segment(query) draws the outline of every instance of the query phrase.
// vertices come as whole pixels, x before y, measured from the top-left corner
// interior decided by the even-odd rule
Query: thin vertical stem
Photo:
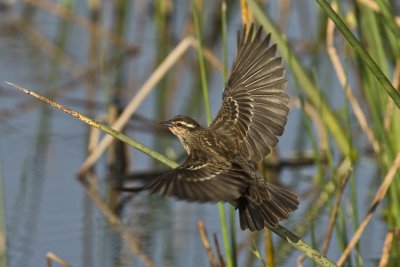
[[[4,193],[3,186],[3,179],[2,172],[3,174],[2,167],[2,162],[0,159],[0,204],[1,202],[0,211],[0,266],[8,267],[7,249],[6,236],[5,213],[5,209],[4,198],[3,191]]]
[[[206,114],[207,124],[211,124],[211,112],[209,102],[208,90],[206,73],[206,69],[204,57],[204,53],[202,39],[202,31],[200,17],[199,9],[196,5],[196,2],[192,2],[193,13],[195,28],[196,35],[198,42],[198,54],[200,70],[202,87],[204,101]],[[218,208],[221,221],[221,228],[223,239],[224,247],[227,259],[227,266],[232,267],[233,265],[230,247],[229,240],[227,225],[224,206],[222,203],[218,203]]]
[[[199,10],[196,6],[195,2],[193,2],[193,15],[194,19],[195,29],[197,40],[199,45],[197,50],[198,54],[199,63],[200,69],[201,80],[203,96],[205,107],[207,124],[211,124],[211,112],[209,102],[208,88],[207,81],[206,69],[204,56],[204,52],[202,38],[202,30],[200,18]]]
[[[223,0],[221,4],[221,10],[222,40],[222,52],[223,70],[224,86],[227,84],[228,76],[227,50],[228,50],[227,41],[227,26],[226,24],[227,18],[226,14],[227,6],[226,0]],[[236,238],[236,222],[235,217],[236,215],[234,206],[229,206],[229,216],[230,238],[231,238],[230,242],[231,256],[232,266],[236,267],[238,265],[237,261]]]

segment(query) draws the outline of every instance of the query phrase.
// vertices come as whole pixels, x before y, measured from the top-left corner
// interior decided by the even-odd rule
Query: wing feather
[[[272,147],[278,142],[277,136],[282,135],[286,123],[289,110],[288,106],[289,98],[284,92],[287,86],[287,82],[285,78],[285,71],[280,57],[275,56],[277,48],[275,44],[270,45],[270,34],[263,38],[262,29],[260,26],[256,31],[253,24],[248,33],[238,37],[238,49],[229,80],[223,94],[223,101],[222,106],[216,117],[210,126],[211,129],[222,135],[232,139],[237,146],[240,154],[247,160],[253,162],[259,161],[264,156],[270,152]]]
[[[158,192],[165,196],[174,196],[179,199],[196,202],[216,202],[220,201],[229,202],[233,202],[241,196],[248,186],[249,181],[244,171],[239,168],[232,167],[232,165],[225,162],[218,162],[213,159],[204,157],[195,159],[192,152],[187,158],[184,163],[175,169],[167,172],[145,187],[145,190],[150,190],[152,194]]]

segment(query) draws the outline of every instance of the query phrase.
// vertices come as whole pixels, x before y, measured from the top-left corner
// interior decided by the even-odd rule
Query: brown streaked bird
[[[262,230],[265,226],[276,227],[280,221],[288,218],[290,212],[298,208],[299,202],[297,194],[267,182],[258,176],[254,166],[258,162],[271,151],[278,141],[277,137],[282,135],[289,110],[288,106],[289,98],[284,91],[287,85],[282,59],[276,56],[276,45],[270,45],[270,34],[263,38],[261,26],[255,33],[253,24],[247,34],[238,37],[238,47],[229,80],[224,90],[222,106],[217,115],[209,127],[203,127],[190,117],[180,115],[163,123],[174,134],[179,138],[188,155],[184,162],[178,167],[162,175],[144,188],[152,193],[158,192],[165,196],[173,196],[181,200],[196,202],[227,202],[236,207],[239,211],[241,229],[247,229],[251,231]]]

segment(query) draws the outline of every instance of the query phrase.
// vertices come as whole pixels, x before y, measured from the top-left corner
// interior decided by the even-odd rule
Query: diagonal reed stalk
[[[139,90],[135,97],[131,100],[122,113],[112,126],[113,129],[120,130],[122,129],[131,116],[136,110],[142,102],[146,96],[150,93],[159,80],[160,81],[167,71],[171,69],[174,65],[177,59],[181,57],[191,45],[194,42],[192,37],[187,37],[182,40],[168,56],[159,66],[152,74],[142,87]],[[112,136],[105,136],[100,142],[96,149],[90,153],[80,168],[78,174],[81,176],[86,173],[97,160],[105,150],[112,141]]]
[[[372,153],[377,158],[381,173],[386,175],[379,192],[371,203],[371,208],[358,229],[358,222],[354,218],[355,234],[351,239],[347,237],[349,230],[343,218],[343,211],[339,206],[339,199],[335,204],[335,208],[332,212],[332,221],[327,232],[331,234],[331,227],[336,229],[339,251],[343,245],[343,254],[337,264],[360,266],[359,261],[353,264],[354,258],[351,254],[371,219],[375,214],[383,198],[387,207],[384,218],[389,229],[399,228],[400,214],[400,183],[392,182],[399,178],[399,146],[400,120],[398,87],[400,76],[400,53],[399,32],[400,18],[392,14],[391,6],[395,1],[378,0],[374,1],[364,0],[353,1],[350,11],[341,9],[333,9],[334,4],[343,6],[343,1],[316,0],[322,9],[332,19],[328,21],[325,16],[321,16],[320,23],[327,31],[326,39],[329,56],[346,97],[346,108],[351,107],[363,134],[367,137],[373,149]],[[353,114],[341,116],[340,111],[334,110],[331,104],[321,92],[320,87],[293,52],[284,38],[258,5],[259,1],[248,0],[249,10],[273,37],[300,87],[304,88],[305,98],[303,108],[307,115],[317,127],[318,136],[316,138],[325,152],[330,145],[326,132],[330,134],[337,145],[346,160],[353,159],[356,140],[352,140],[349,133],[356,134],[350,127],[350,118]],[[145,97],[175,62],[165,60],[141,89],[117,126],[108,127],[76,112],[61,106],[17,85],[7,84],[33,96],[109,134],[102,140],[99,151],[104,150],[113,136],[173,168],[178,164],[169,160],[162,155],[142,145],[138,142],[118,132]],[[27,3],[36,6],[70,22],[85,30],[89,30],[100,39],[121,48],[129,48],[125,38],[108,31],[98,23],[93,23],[78,15],[48,1],[28,0]],[[198,43],[190,36],[185,38],[170,55],[174,54],[178,58],[191,46],[196,48],[201,77],[203,96],[208,123],[211,117],[208,99],[207,78],[204,58],[210,59],[222,69],[222,66],[202,44],[202,34],[200,17],[206,14],[205,10],[195,10],[194,4],[202,1],[193,0],[193,11]],[[230,225],[226,222],[224,206],[219,204],[224,245],[228,266],[237,266],[234,214],[231,209]],[[325,258],[283,227],[270,229],[290,244],[322,266],[334,266],[333,262]],[[324,183],[321,197],[312,203],[309,208],[309,215],[301,219],[307,223],[314,221],[316,217],[329,201],[332,196],[341,193],[331,180],[319,180]],[[53,57],[60,56],[63,51],[50,43],[33,25],[19,24],[19,29],[31,40]],[[75,83],[84,81],[84,76],[94,73],[91,69],[84,70],[65,54],[63,58],[64,65],[77,77]],[[340,30],[347,41],[345,47],[346,65],[340,62],[341,51],[334,48],[334,26]],[[397,259],[399,254],[398,245],[395,241],[392,246],[386,246],[381,261]],[[228,15],[222,12],[224,73],[226,82],[226,19]],[[355,176],[350,181],[353,198],[361,192],[356,192],[358,182]],[[361,90],[357,92],[357,83],[350,83],[349,73],[357,77]],[[300,223],[305,232],[294,232],[301,236],[312,227]],[[92,161],[82,167],[87,167],[95,162],[100,153],[95,156],[91,155]],[[351,206],[353,215],[358,214],[357,203]],[[348,27],[344,18],[357,21]],[[101,198],[98,194],[95,200],[101,204]],[[332,165],[332,169],[340,170],[340,166]],[[351,69],[354,61],[358,68]],[[388,79],[392,73],[392,86]],[[277,254],[285,250],[278,247]],[[249,21],[245,15],[242,21]],[[310,110],[317,115],[312,117]],[[229,8],[236,5],[229,3]],[[317,118],[321,123],[314,123]],[[352,70],[344,69],[343,65]]]
[[[164,156],[154,151],[133,139],[112,128],[108,127],[108,126],[81,114],[75,111],[65,107],[42,96],[36,93],[18,85],[5,81],[1,81],[8,85],[34,97],[45,103],[70,115],[80,120],[89,125],[102,131],[119,140],[124,142],[133,147],[145,153],[153,158],[170,167],[174,168],[179,165],[175,162],[170,160]]]
[[[174,168],[178,166],[178,164],[168,159],[164,156],[156,152],[123,134],[107,126],[89,118],[75,111],[65,107],[21,86],[5,81],[2,82],[8,85],[38,99],[43,102],[56,108],[80,120],[89,125],[105,132],[117,139],[124,142],[141,151],[153,158],[170,167]],[[275,228],[270,228],[270,230],[279,236],[289,244],[297,249],[319,265],[324,266],[336,266],[333,262],[311,247],[287,229],[280,225]],[[114,222],[119,222],[113,214],[109,214],[111,218],[113,218]],[[101,199],[96,199],[101,203],[102,203]],[[229,240],[227,246],[229,249]]]
[[[356,245],[361,237],[372,218],[378,206],[381,202],[385,196],[387,191],[392,183],[394,178],[400,167],[400,153],[398,153],[393,163],[385,177],[377,192],[376,193],[374,198],[371,204],[368,212],[351,240],[348,244],[343,253],[337,262],[337,266],[343,266],[346,260],[350,253]]]

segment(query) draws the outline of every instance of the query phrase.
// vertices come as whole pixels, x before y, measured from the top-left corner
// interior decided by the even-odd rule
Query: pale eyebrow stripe
[[[189,124],[183,121],[179,122],[181,123],[187,127],[189,128],[193,128],[196,127],[192,124]]]

